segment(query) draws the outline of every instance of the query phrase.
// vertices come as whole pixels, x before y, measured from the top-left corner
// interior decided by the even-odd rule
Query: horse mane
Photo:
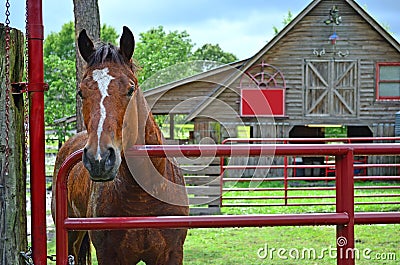
[[[98,43],[96,48],[95,51],[90,57],[87,63],[87,67],[91,67],[97,65],[103,64],[107,62],[115,63],[118,64],[122,65],[126,64],[130,66],[130,67],[133,71],[135,73],[137,69],[137,67],[133,61],[134,60],[130,60],[127,64],[126,62],[122,55],[119,51],[119,48],[114,45],[110,43]]]

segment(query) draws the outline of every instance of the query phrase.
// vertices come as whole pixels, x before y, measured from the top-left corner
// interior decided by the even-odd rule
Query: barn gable
[[[267,124],[281,124],[283,128],[277,129],[276,136],[288,137],[295,126],[303,126],[319,124],[326,124],[367,127],[375,136],[391,136],[394,132],[394,115],[400,108],[400,74],[397,78],[395,74],[400,72],[400,44],[388,33],[366,12],[354,0],[314,0],[290,23],[255,55],[247,60],[233,64],[236,71],[226,71],[233,66],[225,66],[214,72],[204,73],[203,78],[216,80],[216,84],[198,82],[202,78],[181,80],[179,84],[154,89],[144,93],[150,98],[160,91],[167,91],[154,106],[156,110],[163,104],[167,107],[171,94],[179,94],[178,100],[185,100],[192,95],[197,96],[197,100],[192,101],[179,111],[188,114],[187,120],[211,117],[219,122],[232,123],[239,121],[251,123],[263,121]],[[261,102],[268,101],[271,105],[279,101],[283,102],[283,111],[273,117],[254,117],[243,115],[243,90],[252,90],[241,82],[242,76],[248,76],[262,93],[255,91],[255,95],[266,96]],[[268,80],[275,77],[280,73],[285,83],[284,87],[271,87]],[[272,68],[276,70],[276,74],[267,71]],[[195,91],[201,91],[202,97],[198,96]],[[341,21],[333,21],[339,17]],[[230,75],[222,75],[223,71]],[[272,109],[276,106],[266,106]],[[383,76],[389,76],[387,80]],[[271,96],[273,92],[277,96]],[[168,111],[168,107],[162,110]]]

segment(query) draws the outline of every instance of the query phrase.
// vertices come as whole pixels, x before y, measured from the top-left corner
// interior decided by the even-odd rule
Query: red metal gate
[[[68,230],[92,230],[115,229],[150,228],[173,228],[184,227],[188,228],[209,227],[275,226],[326,225],[337,225],[337,238],[345,237],[348,243],[344,246],[337,246],[338,253],[351,253],[354,249],[354,224],[400,223],[400,213],[354,213],[354,191],[353,170],[354,155],[369,155],[400,154],[400,144],[375,144],[365,145],[359,144],[347,145],[295,144],[291,145],[277,144],[250,145],[193,145],[181,146],[177,145],[159,146],[135,146],[125,152],[126,157],[140,156],[161,157],[172,157],[185,156],[189,157],[210,156],[252,156],[275,155],[330,155],[335,156],[336,176],[336,212],[330,213],[305,214],[259,215],[192,216],[130,217],[67,218],[67,187],[66,177],[73,166],[81,160],[82,151],[76,152],[67,158],[59,171],[57,180],[56,234],[56,246],[57,264],[67,264]],[[354,257],[337,256],[337,264],[355,264]]]

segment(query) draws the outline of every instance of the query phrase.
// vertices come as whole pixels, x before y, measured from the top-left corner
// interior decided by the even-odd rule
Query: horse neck
[[[123,173],[125,177],[132,177],[131,181],[136,182],[136,188],[140,187],[140,194],[147,198],[152,196],[156,196],[158,200],[151,199],[151,201],[161,201],[170,203],[172,205],[187,205],[187,199],[186,190],[183,177],[177,167],[170,161],[166,158],[157,158],[135,157],[123,162],[125,170],[128,166],[125,162],[129,163],[129,167],[134,167],[133,172],[126,170]],[[139,90],[137,103],[139,127],[137,131],[141,132],[137,138],[135,143],[139,145],[143,144],[150,145],[159,145],[163,144],[163,137],[160,128],[158,127],[142,94]],[[166,205],[157,203],[153,208],[158,210],[162,209]],[[179,214],[187,214],[187,207],[181,209]],[[127,197],[137,198],[137,194],[133,195],[130,192]]]
[[[138,135],[135,144],[158,145],[163,144],[163,137],[160,129],[155,121],[155,120],[141,90],[137,91],[136,99],[137,115],[138,116],[137,120],[138,124]]]
[[[145,99],[143,94],[140,90],[137,92],[136,99],[137,114],[138,118],[137,120],[138,124],[138,135],[135,144],[138,145],[162,145],[164,141],[161,131],[157,124]],[[162,176],[165,176],[166,160],[165,158],[153,158],[153,157],[149,159],[153,165]]]

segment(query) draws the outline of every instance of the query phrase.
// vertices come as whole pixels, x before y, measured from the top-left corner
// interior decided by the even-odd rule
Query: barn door
[[[357,61],[326,61],[320,60],[318,61],[306,61],[305,70],[305,114],[308,116],[356,116],[357,114],[358,77],[357,72]]]

